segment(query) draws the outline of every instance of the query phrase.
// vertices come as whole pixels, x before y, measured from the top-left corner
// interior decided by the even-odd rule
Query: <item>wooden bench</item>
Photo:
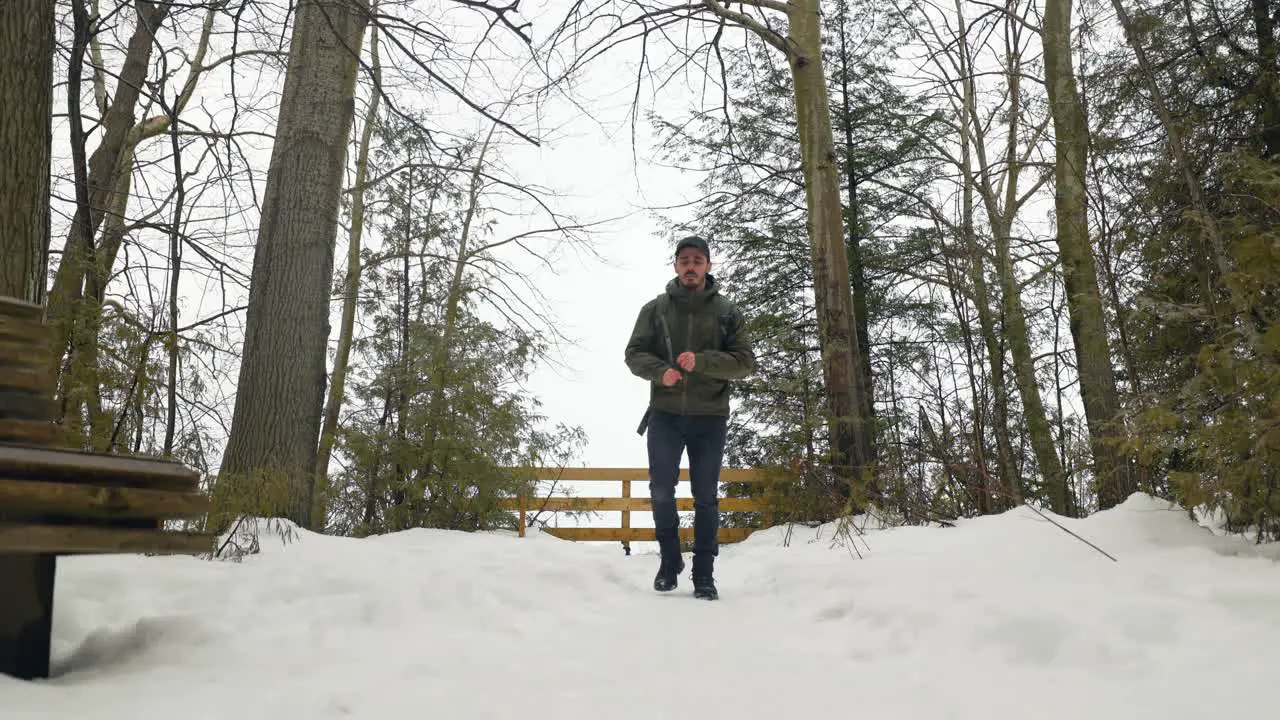
[[[208,510],[208,498],[198,491],[199,474],[176,462],[159,459],[84,452],[63,448],[62,427],[55,422],[55,374],[51,338],[42,307],[9,298],[0,298],[0,673],[24,679],[48,677],[56,564],[58,555],[124,553],[202,554],[213,550],[213,534],[168,530],[164,521],[202,517]]]

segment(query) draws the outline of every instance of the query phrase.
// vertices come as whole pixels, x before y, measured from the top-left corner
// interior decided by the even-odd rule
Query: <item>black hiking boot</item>
[[[699,599],[712,600],[718,599],[718,594],[713,577],[713,568],[714,558],[707,556],[695,556],[693,562],[693,569],[692,578],[694,589],[694,597]]]
[[[678,555],[673,557],[664,556],[653,584],[654,590],[660,592],[668,592],[677,588],[678,582],[678,575],[683,571],[685,566],[682,556]]]
[[[711,600],[718,600],[718,593],[714,581],[711,577],[693,577],[694,593],[694,597],[698,599]]]

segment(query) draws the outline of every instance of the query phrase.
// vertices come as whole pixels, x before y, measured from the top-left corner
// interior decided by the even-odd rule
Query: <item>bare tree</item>
[[[132,247],[146,247],[146,229],[161,230],[157,219],[172,211],[163,207],[176,199],[154,191],[159,163],[149,159],[149,140],[167,137],[174,141],[202,140],[206,146],[205,159],[220,141],[227,144],[228,156],[239,132],[218,133],[197,126],[189,116],[175,122],[198,94],[200,84],[211,72],[255,55],[271,56],[275,50],[238,43],[228,52],[216,54],[215,37],[219,20],[240,21],[226,12],[226,0],[208,3],[199,15],[174,4],[120,3],[103,14],[97,0],[90,0],[83,32],[73,37],[68,93],[77,99],[70,113],[76,202],[50,292],[49,313],[55,330],[62,420],[72,438],[101,451],[114,446],[121,425],[104,404],[112,349],[103,357],[103,331],[112,326],[111,313],[104,314],[110,284],[119,282],[119,258]],[[167,48],[156,37],[171,21],[172,31],[182,36],[186,17],[198,20],[196,35]],[[80,118],[82,74],[91,71],[93,97],[86,103],[102,121],[86,125]],[[230,187],[233,170],[225,167],[208,180],[210,186]],[[103,46],[115,49],[117,32],[126,33],[117,52],[119,68]],[[95,134],[99,143],[86,161],[86,146]],[[172,162],[182,150],[171,143],[153,143],[173,151]],[[199,199],[199,191],[182,198],[183,203]],[[117,79],[108,95],[107,78]],[[121,20],[135,18],[132,29]]]
[[[1038,465],[1055,512],[1065,513],[1067,508],[1066,483],[1060,460],[1056,452],[1037,378],[1022,289],[1015,271],[1011,245],[1018,213],[1043,185],[1049,176],[1042,172],[1032,176],[1030,186],[1024,189],[1019,186],[1023,168],[1028,167],[1048,122],[1029,123],[1025,117],[1022,83],[1027,63],[1023,56],[1028,47],[1023,42],[1023,27],[1031,5],[1019,7],[1011,2],[1007,7],[1009,14],[1000,19],[1005,29],[1004,70],[1008,104],[998,111],[1007,118],[1004,134],[1005,149],[1001,158],[993,164],[988,155],[988,133],[978,111],[974,64],[968,41],[962,4],[956,3],[957,12],[962,28],[957,37],[961,58],[958,77],[963,86],[963,115],[966,119],[965,145],[972,143],[977,155],[976,174],[966,174],[965,182],[975,184],[985,209],[995,246],[996,274],[999,282],[1004,336],[1012,355],[1014,376],[1024,407],[1023,414]],[[995,356],[1003,353],[993,333],[986,338],[993,369],[1004,363],[996,363]],[[1025,124],[1030,134],[1024,148],[1020,146]],[[1021,497],[1015,487],[1011,489],[1014,498]],[[993,383],[1002,384],[1000,377],[993,377]]]
[[[353,97],[362,39],[370,17],[365,0],[301,0],[297,7],[272,156],[268,172],[249,295],[243,353],[229,439],[221,467],[221,483],[280,483],[282,515],[300,524],[307,525],[326,381],[325,356],[328,335],[329,291],[346,146],[353,119]]]
[[[1055,210],[1059,248],[1072,336],[1075,344],[1081,396],[1089,429],[1100,509],[1107,509],[1121,502],[1137,489],[1135,474],[1125,453],[1118,447],[1123,431],[1119,397],[1088,226],[1086,181],[1090,135],[1072,65],[1071,50],[1072,0],[1046,0],[1042,30],[1046,85],[1054,127],[1055,147]]]
[[[1040,157],[1049,117],[1036,118],[1024,85],[1032,64],[1029,41],[1033,3],[1007,2],[999,12],[985,13],[975,20],[967,17],[965,3],[958,0],[943,20],[926,11],[927,20],[914,25],[917,40],[929,51],[927,59],[951,113],[959,117],[956,136],[945,141],[959,141],[958,155],[949,143],[935,141],[935,150],[959,171],[961,219],[957,228],[944,221],[966,249],[969,280],[991,372],[995,411],[995,431],[1006,499],[1017,500],[1023,495],[1011,470],[1013,451],[1007,428],[1010,393],[1005,386],[1005,352],[1011,356],[1011,370],[1037,465],[1055,512],[1068,511],[1067,483],[1054,440],[1037,378],[1033,340],[1014,254],[1015,233],[1021,211],[1035,198],[1050,177]],[[998,295],[994,295],[986,279],[986,265],[993,260]],[[986,218],[986,233],[977,228],[972,209],[980,204]],[[982,69],[994,55],[1000,66],[987,73]],[[983,90],[989,90],[998,100],[983,102]],[[936,208],[932,211],[935,223],[944,213]],[[979,236],[988,233],[991,239],[984,241]]]
[[[87,161],[86,175],[76,180],[78,194],[75,211],[49,296],[49,317],[56,330],[57,351],[55,361],[61,366],[62,351],[73,341],[74,310],[83,297],[87,279],[91,290],[101,285],[102,273],[94,238],[109,209],[122,201],[118,195],[122,176],[128,176],[132,168],[130,139],[135,133],[135,113],[147,76],[155,43],[155,33],[171,12],[170,4],[135,0],[136,27],[128,42],[127,50],[114,94],[107,104],[102,87],[100,50],[95,51],[100,65],[93,81],[102,118],[102,140]],[[78,99],[81,61],[95,30],[86,26],[76,35],[71,61],[71,90]],[[79,100],[71,107],[73,153],[83,155],[86,136],[79,127]],[[75,0],[76,12],[84,12],[83,0]]]

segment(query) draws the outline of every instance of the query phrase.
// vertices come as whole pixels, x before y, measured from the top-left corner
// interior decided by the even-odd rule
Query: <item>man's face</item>
[[[711,265],[707,258],[698,248],[687,247],[682,249],[676,258],[674,265],[675,271],[681,285],[687,289],[699,289],[704,285],[706,275],[711,270]]]

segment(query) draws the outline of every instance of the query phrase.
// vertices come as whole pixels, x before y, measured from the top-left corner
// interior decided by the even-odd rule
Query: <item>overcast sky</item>
[[[538,285],[551,304],[563,333],[575,341],[562,349],[563,367],[543,366],[531,379],[528,390],[539,398],[549,422],[582,426],[589,440],[576,464],[587,466],[647,466],[644,438],[634,432],[648,401],[648,383],[630,374],[622,354],[640,307],[662,290],[673,274],[670,228],[660,226],[645,208],[677,206],[695,199],[700,174],[662,167],[652,149],[656,140],[643,114],[655,109],[670,119],[683,118],[707,90],[718,101],[718,91],[705,87],[695,68],[658,89],[650,82],[642,83],[638,98],[640,119],[636,124],[633,146],[631,114],[636,95],[636,71],[641,46],[634,41],[596,60],[572,91],[579,108],[562,98],[547,105],[540,123],[557,128],[552,141],[543,148],[517,147],[505,156],[514,172],[571,196],[573,200],[559,204],[582,220],[627,217],[592,232],[599,259],[569,257],[552,272],[537,270]],[[661,67],[669,56],[661,45],[650,43],[651,62]],[[536,21],[545,33],[551,21],[546,15]],[[564,3],[550,0],[549,7],[562,7]]]
[[[531,380],[530,390],[539,397],[549,418],[585,428],[589,441],[581,459],[587,466],[642,466],[646,463],[643,439],[634,430],[648,401],[648,383],[630,373],[623,361],[623,351],[640,307],[660,292],[672,275],[671,247],[664,237],[669,231],[635,206],[673,205],[693,198],[696,176],[656,167],[641,159],[638,168],[633,164],[628,139],[616,138],[611,143],[589,127],[579,139],[561,142],[545,153],[560,179],[560,184],[604,216],[633,215],[596,235],[600,260],[582,259],[580,264],[565,263],[557,274],[539,273],[540,285],[552,303],[564,333],[577,342],[564,348],[563,367],[544,366]]]

